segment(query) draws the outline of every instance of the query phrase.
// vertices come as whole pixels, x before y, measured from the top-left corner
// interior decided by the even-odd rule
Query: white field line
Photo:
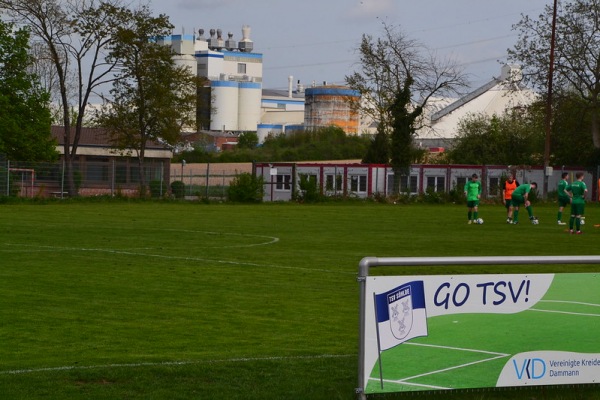
[[[396,384],[400,384],[404,386],[410,386],[426,388],[433,390],[449,390],[454,388],[437,386],[433,385],[421,384],[409,382],[399,381],[395,380],[383,379],[383,382],[391,383]],[[374,378],[370,377],[369,380],[380,382],[382,381],[378,378]]]
[[[259,243],[253,244],[237,245],[215,246],[206,246],[213,248],[226,248],[251,247],[267,245],[273,244],[278,242],[280,238],[271,236],[248,234],[239,233],[235,233],[204,231],[188,230],[172,229],[164,229],[164,231],[177,232],[195,233],[199,233],[213,235],[229,235],[227,236],[253,237],[263,239],[268,239],[267,241]]]
[[[178,366],[206,364],[225,363],[241,363],[261,361],[287,361],[299,360],[330,359],[356,357],[356,354],[348,355],[338,355],[322,354],[324,355],[283,357],[282,356],[247,358],[234,358],[228,359],[206,360],[184,361],[133,363],[119,363],[102,365],[80,366],[67,366],[27,369],[0,371],[0,375],[12,375],[29,374],[43,372],[50,372],[76,370],[103,369],[122,368],[135,368],[161,366]]]
[[[321,272],[354,275],[356,275],[356,272],[346,271],[336,271],[325,269],[312,268],[294,267],[243,262],[211,259],[195,257],[172,256],[160,254],[152,254],[141,252],[136,252],[112,249],[90,248],[61,247],[57,246],[42,246],[23,244],[4,243],[3,246],[27,247],[21,252],[31,252],[30,248],[35,248],[39,251],[57,252],[64,251],[96,252],[119,255],[148,257],[155,258],[175,260],[180,260],[196,262],[207,262],[240,266],[246,265],[247,266],[278,269],[299,270],[313,272]],[[2,248],[0,252],[4,251]]]
[[[573,304],[591,306],[596,307],[600,307],[600,304],[591,303],[581,302],[572,301],[552,300],[541,300],[538,302],[556,303],[560,303]]]
[[[545,312],[548,313],[554,313],[571,315],[586,316],[596,317],[600,317],[600,314],[579,313],[574,312],[570,312],[553,310],[549,310],[537,309],[532,308],[527,311]]]
[[[529,311],[553,313],[572,315],[589,316],[596,317],[600,317],[600,314],[592,313],[585,313],[571,312],[556,310],[548,310],[536,308],[530,308]],[[557,303],[572,304],[588,306],[595,307],[600,307],[600,304],[580,302],[573,301],[551,300],[540,300],[540,302],[553,303]]]
[[[502,358],[509,357],[510,354],[489,351],[476,349],[471,349],[429,344],[413,343],[407,343],[404,344],[425,347],[430,347],[444,349],[485,354],[488,354],[494,356],[468,363],[461,364],[438,370],[430,371],[425,373],[403,378],[399,380],[385,380],[386,382],[407,385],[412,385],[424,387],[428,387],[434,389],[451,389],[449,388],[439,387],[412,383],[406,381],[418,378],[457,369],[466,367],[477,364],[491,361]],[[379,378],[370,377],[369,380],[380,381]]]
[[[499,355],[497,356],[488,358],[467,363],[461,364],[446,368],[421,374],[416,375],[409,377],[403,378],[397,382],[401,382],[425,376],[433,375],[439,373],[462,368],[473,365],[477,364],[491,361],[502,358],[508,357],[510,355]]]
[[[471,349],[454,347],[438,345],[427,344],[417,343],[412,343],[408,342],[404,344],[410,345],[426,347],[440,348],[443,349],[463,351],[467,352],[471,352],[487,354],[497,356],[509,356],[509,354],[489,351],[476,349]]]

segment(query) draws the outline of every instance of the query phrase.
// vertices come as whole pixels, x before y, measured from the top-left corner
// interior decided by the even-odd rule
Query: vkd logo
[[[544,377],[546,373],[546,364],[544,360],[537,358],[530,359],[525,359],[521,364],[521,366],[517,365],[517,361],[513,358],[513,365],[518,379],[522,379],[526,376],[526,379],[540,379]]]

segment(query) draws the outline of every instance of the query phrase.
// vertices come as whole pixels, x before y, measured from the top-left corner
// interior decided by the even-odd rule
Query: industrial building
[[[352,135],[359,132],[358,113],[350,109],[347,98],[358,97],[358,93],[345,87],[328,85],[324,82],[322,86],[313,85],[306,89],[298,82],[294,90],[293,85],[293,77],[289,77],[288,90],[272,90],[262,88],[263,74],[263,54],[254,52],[254,45],[250,37],[250,26],[242,26],[242,40],[236,41],[230,31],[226,40],[221,29],[210,29],[206,38],[204,29],[199,29],[197,35],[173,35],[159,39],[159,43],[171,46],[175,53],[175,59],[178,64],[186,66],[196,75],[207,79],[210,83],[210,92],[208,96],[210,107],[208,111],[210,122],[206,129],[212,131],[239,133],[248,131],[257,132],[260,143],[270,134],[278,134],[307,129],[316,129],[333,125],[337,126]]]
[[[536,99],[536,94],[521,84],[522,75],[521,68],[517,65],[502,65],[499,77],[493,78],[487,83],[459,98],[443,98],[433,99],[426,107],[424,111],[424,121],[423,126],[417,133],[415,142],[423,147],[441,149],[450,147],[457,134],[457,128],[460,120],[470,115],[481,114],[488,116],[501,115],[510,109],[521,108],[530,104]]]

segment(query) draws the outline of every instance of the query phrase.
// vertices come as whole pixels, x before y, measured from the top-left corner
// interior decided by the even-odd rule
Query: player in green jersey
[[[522,184],[513,191],[511,200],[513,204],[514,208],[513,219],[513,224],[518,224],[519,210],[520,205],[524,205],[528,213],[530,221],[534,224],[538,224],[538,219],[534,216],[531,204],[528,198],[531,190],[537,188],[537,182],[533,182],[529,184]]]
[[[566,223],[562,221],[562,216],[564,208],[570,203],[570,198],[569,194],[565,191],[568,185],[569,184],[567,180],[568,174],[567,172],[562,172],[561,179],[557,187],[558,203],[559,207],[557,217],[557,225],[565,225]]]
[[[481,183],[478,179],[478,175],[474,173],[471,177],[471,180],[466,183],[464,189],[464,193],[467,199],[468,217],[468,224],[475,223],[478,219],[478,207],[482,190]]]
[[[581,234],[581,218],[584,214],[585,196],[587,192],[586,184],[583,181],[584,175],[583,171],[576,174],[576,180],[566,187],[566,192],[570,195],[571,210],[571,214],[569,222],[569,232],[574,234],[574,225],[576,230],[575,234]]]

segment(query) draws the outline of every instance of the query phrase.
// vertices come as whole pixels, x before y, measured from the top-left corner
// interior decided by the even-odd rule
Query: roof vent
[[[251,52],[253,49],[253,41],[249,39],[250,33],[250,26],[246,25],[245,24],[242,28],[242,41],[241,39],[238,45],[239,50],[243,52]]]
[[[232,51],[236,49],[237,47],[237,43],[233,38],[233,33],[229,32],[228,33],[228,38],[225,42],[225,48],[230,51]]]

